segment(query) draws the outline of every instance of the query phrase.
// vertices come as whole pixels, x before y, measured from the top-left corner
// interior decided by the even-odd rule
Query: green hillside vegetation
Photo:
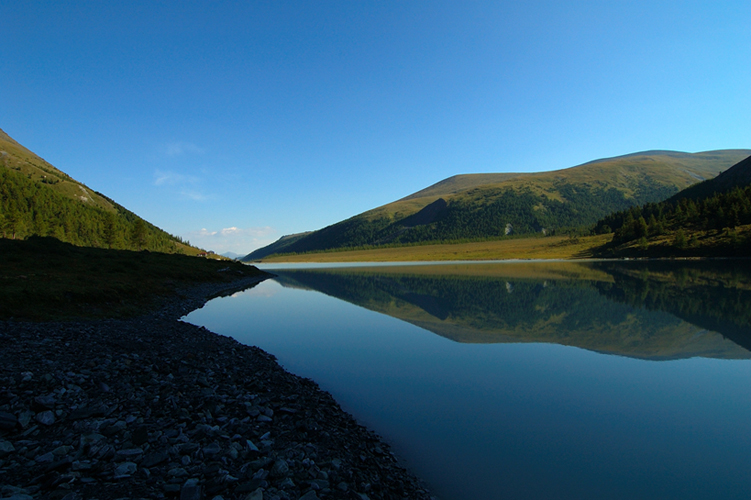
[[[117,249],[148,250],[169,253],[199,253],[198,249],[189,246],[179,239],[154,226],[103,195],[92,190],[51,165],[12,139],[0,129],[0,236],[12,239],[23,239],[32,236],[50,236],[73,245]]]
[[[254,260],[276,253],[298,253],[347,248],[367,248],[431,242],[456,242],[506,238],[518,235],[544,234],[551,235],[594,224],[600,218],[610,213],[645,203],[664,200],[684,188],[699,181],[711,178],[751,153],[746,150],[726,150],[691,154],[677,152],[655,151],[596,161],[564,170],[535,173],[476,174],[454,176],[407,197],[311,233],[294,241],[257,250],[244,259]]]
[[[600,252],[602,255],[683,256],[751,256],[751,156],[735,165],[716,178],[693,186],[660,203],[650,203],[612,214],[600,220],[595,226],[594,231],[599,234],[614,232],[613,241]]]

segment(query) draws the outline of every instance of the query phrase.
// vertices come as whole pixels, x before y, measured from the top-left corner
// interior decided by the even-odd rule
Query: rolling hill
[[[81,246],[122,249],[147,250],[171,253],[198,253],[199,249],[188,246],[179,239],[154,226],[102,194],[97,192],[53,166],[14,140],[0,129],[0,236],[13,239],[22,239],[32,236],[51,236],[61,241]]]
[[[453,176],[406,197],[319,230],[283,239],[248,255],[242,260],[251,261],[276,253],[299,253],[347,248],[495,238],[511,235],[540,233],[551,234],[570,228],[593,224],[608,214],[644,203],[661,201],[697,182],[713,178],[732,165],[751,154],[751,150],[720,150],[692,154],[669,151],[650,151],[594,161],[567,169],[535,173],[470,174]]]

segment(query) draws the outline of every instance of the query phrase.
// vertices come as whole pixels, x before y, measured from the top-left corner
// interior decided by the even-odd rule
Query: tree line
[[[729,191],[715,194],[699,200],[689,198],[673,199],[657,203],[648,203],[642,206],[637,206],[611,214],[596,223],[594,229],[595,234],[614,233],[613,244],[620,244],[638,240],[644,241],[648,238],[668,233],[675,233],[675,247],[682,248],[688,243],[685,232],[698,231],[734,231],[737,226],[751,224],[751,185],[743,187],[736,187]]]

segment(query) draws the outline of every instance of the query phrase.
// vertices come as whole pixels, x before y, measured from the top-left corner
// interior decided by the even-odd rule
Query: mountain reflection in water
[[[452,340],[464,343],[552,343],[577,347],[599,352],[654,360],[699,357],[747,360],[751,355],[751,273],[745,261],[721,262],[620,262],[606,261],[584,263],[466,264],[277,270],[275,280],[284,286],[315,290],[337,298],[405,321]]]
[[[748,471],[751,467],[751,399],[749,395],[751,331],[751,275],[745,262],[626,262],[495,263],[369,266],[270,270],[279,276],[234,296],[213,300],[188,316],[187,320],[275,354],[286,369],[316,381],[361,422],[385,437],[402,461],[427,481],[434,493],[444,500],[472,498],[701,500],[707,498],[750,498]]]

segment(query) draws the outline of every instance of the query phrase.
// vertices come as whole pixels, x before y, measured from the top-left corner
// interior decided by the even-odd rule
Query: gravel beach
[[[96,320],[59,323],[0,321],[0,498],[98,499],[141,498],[279,500],[352,499],[433,499],[420,481],[397,463],[387,444],[357,422],[312,381],[287,373],[269,353],[178,320],[185,314],[203,305],[211,296],[251,286],[260,278],[252,278],[226,285],[204,285],[187,290],[157,312],[128,320]]]

